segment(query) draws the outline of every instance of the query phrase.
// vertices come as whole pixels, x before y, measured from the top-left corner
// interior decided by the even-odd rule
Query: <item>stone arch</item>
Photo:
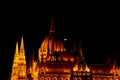
[[[51,80],[51,77],[46,77],[46,80]]]
[[[57,80],[57,77],[53,77],[52,80]]]
[[[97,78],[97,80],[101,80],[101,78]]]
[[[66,77],[65,80],[69,80],[69,77]]]
[[[88,80],[90,80],[90,78],[85,79]]]
[[[103,80],[107,80],[107,78],[103,78]]]
[[[77,80],[76,76],[75,78],[74,76],[73,80]]]
[[[45,80],[45,78],[44,77],[40,77],[40,80]]]
[[[78,77],[78,80],[82,80],[81,77]]]
[[[63,80],[63,77],[59,77],[59,80]]]

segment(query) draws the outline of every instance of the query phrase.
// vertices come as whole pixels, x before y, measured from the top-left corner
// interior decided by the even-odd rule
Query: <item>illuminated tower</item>
[[[11,78],[10,80],[18,80],[18,70],[19,58],[18,46],[18,42],[16,42],[16,47],[14,57],[12,69]]]
[[[25,53],[24,44],[23,37],[22,35],[20,48],[19,57],[19,66],[18,64],[19,68],[19,71],[18,69],[19,75],[19,79],[26,80],[27,79],[26,70],[26,62]]]
[[[12,69],[11,78],[10,80],[27,80],[26,71],[26,62],[25,53],[24,46],[23,35],[21,39],[20,52],[18,46],[18,42],[16,42],[16,46],[14,58],[13,63]]]

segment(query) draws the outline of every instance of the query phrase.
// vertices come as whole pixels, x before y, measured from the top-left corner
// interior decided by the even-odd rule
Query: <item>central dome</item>
[[[62,41],[56,36],[55,31],[53,20],[53,17],[52,19],[52,23],[50,27],[50,30],[49,35],[46,36],[41,45],[39,49],[39,59],[43,54],[43,58],[47,58],[48,59],[50,55],[54,55],[54,52],[61,52],[65,50],[64,47],[64,45]]]

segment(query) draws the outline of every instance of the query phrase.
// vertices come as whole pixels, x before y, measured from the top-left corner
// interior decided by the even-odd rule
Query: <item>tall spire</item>
[[[26,73],[26,62],[25,53],[24,46],[23,35],[22,35],[20,47],[20,53],[19,57],[20,55],[19,60],[19,78],[23,78],[26,79],[27,78]]]
[[[20,48],[20,54],[21,52],[24,53],[24,46],[23,35],[22,35]]]
[[[52,15],[52,20],[50,28],[50,34],[55,32],[54,21],[53,17]]]
[[[16,42],[16,48],[15,53],[17,56],[19,52],[18,49],[18,42]]]
[[[11,79],[9,80],[17,80],[18,78],[18,70],[19,58],[18,46],[18,42],[16,42],[16,47],[14,57],[12,69]]]
[[[81,45],[81,41],[80,39],[79,46],[79,53],[82,58],[83,54]]]

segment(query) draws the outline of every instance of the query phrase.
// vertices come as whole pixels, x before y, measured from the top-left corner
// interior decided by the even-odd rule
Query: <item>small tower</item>
[[[18,70],[19,58],[18,46],[18,42],[16,42],[16,47],[14,57],[12,69],[11,78],[10,80],[18,80]]]
[[[19,57],[19,79],[26,80],[27,79],[26,72],[26,62],[25,53],[24,44],[23,37],[22,35],[20,48]]]

